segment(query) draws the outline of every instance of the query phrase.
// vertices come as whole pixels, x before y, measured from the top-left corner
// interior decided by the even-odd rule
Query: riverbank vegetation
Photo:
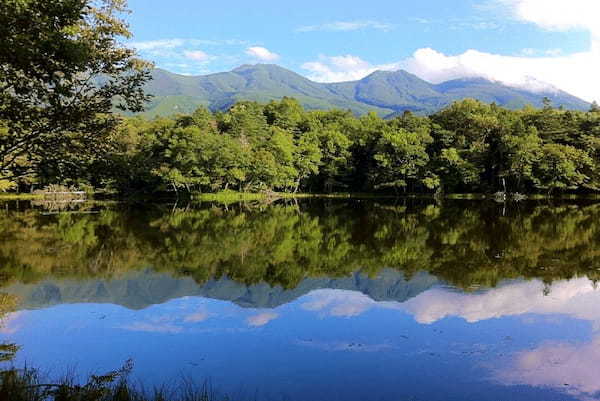
[[[552,109],[549,104],[544,110],[528,109],[513,111],[471,100],[460,101],[430,117],[418,117],[409,113],[388,122],[372,114],[359,118],[342,111],[306,111],[292,98],[264,105],[250,102],[238,103],[226,113],[213,114],[202,108],[192,115],[149,121],[130,118],[122,128],[120,161],[123,173],[115,183],[122,190],[146,188],[209,192],[234,188],[242,191],[327,192],[431,193],[436,192],[535,192],[550,193],[560,191],[591,192],[599,189],[600,112],[583,113]]]
[[[530,108],[514,111],[472,100],[461,101],[427,118],[406,113],[392,120],[384,120],[373,114],[358,118],[345,111],[306,111],[292,98],[266,104],[240,102],[225,113],[214,113],[200,107],[194,114],[150,120],[135,117],[123,119],[105,141],[103,158],[94,157],[65,170],[39,166],[35,174],[13,179],[7,188],[28,188],[34,182],[41,187],[56,183],[122,194],[171,192],[173,196],[232,191],[247,193],[310,193],[355,192],[395,195],[410,193],[521,193],[558,194],[569,193],[588,194],[600,191],[600,111],[578,112],[554,109],[549,106],[542,110]]]

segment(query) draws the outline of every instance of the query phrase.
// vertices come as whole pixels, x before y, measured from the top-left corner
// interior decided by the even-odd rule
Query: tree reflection
[[[4,209],[0,212],[0,278],[3,285],[17,282],[30,283],[49,278],[103,278],[118,277],[129,271],[151,267],[178,276],[192,276],[199,284],[214,278],[226,277],[247,285],[263,282],[291,289],[307,277],[343,277],[358,271],[374,276],[384,268],[398,269],[408,277],[423,270],[463,289],[494,286],[502,280],[517,278],[542,278],[545,283],[584,275],[595,281],[600,273],[600,251],[597,246],[600,233],[600,205],[524,203],[505,210],[493,203],[447,202],[441,205],[428,202],[408,201],[401,205],[378,202],[309,201],[283,202],[267,206],[239,204],[224,207],[209,205],[172,209],[158,206],[143,210],[120,206],[106,207],[93,214],[64,213],[45,215],[34,209],[19,211]]]

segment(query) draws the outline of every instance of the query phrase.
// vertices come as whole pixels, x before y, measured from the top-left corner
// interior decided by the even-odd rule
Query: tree
[[[210,183],[210,179],[207,175],[205,170],[201,168],[201,164],[199,158],[206,155],[206,150],[203,146],[205,137],[198,127],[189,127],[185,128],[177,128],[170,130],[156,138],[150,154],[157,155],[158,166],[152,172],[164,182],[169,185],[177,192],[180,187],[185,188],[189,193],[191,188]]]
[[[298,172],[295,167],[296,162],[295,158],[297,150],[292,134],[280,128],[274,126],[269,129],[269,139],[258,148],[255,154],[254,161],[254,165],[251,170],[255,185],[262,189],[278,189],[287,190],[295,187],[298,179]]]
[[[592,113],[600,113],[600,105],[596,102],[598,101],[593,101],[592,103],[589,111]]]
[[[586,173],[592,169],[593,162],[589,155],[584,151],[568,145],[554,144],[547,144],[542,147],[542,152],[541,157],[536,167],[536,174],[540,181],[538,187],[542,189],[547,189],[549,193],[556,189],[560,190],[571,189],[575,190],[585,186],[590,181],[590,177]]]
[[[294,188],[294,192],[297,192],[301,184],[312,175],[318,174],[319,170],[319,166],[321,163],[322,153],[319,147],[319,137],[313,132],[308,132],[300,137],[297,141],[296,145],[295,162],[295,167],[298,173],[297,181]]]
[[[436,174],[442,178],[442,184],[444,191],[450,191],[463,190],[466,188],[472,188],[479,184],[479,178],[481,171],[477,166],[462,157],[459,151],[455,148],[444,148],[434,162],[435,170]]]
[[[517,189],[521,189],[522,186],[527,185],[530,187],[539,185],[539,180],[534,174],[534,168],[539,161],[541,156],[542,140],[539,138],[536,127],[530,127],[528,131],[525,135],[511,135],[504,138],[504,145],[506,146],[508,155],[507,154],[508,163],[506,175],[514,182]]]
[[[302,120],[304,112],[304,110],[297,100],[285,96],[281,101],[277,102],[273,101],[266,105],[265,108],[264,113],[270,126],[274,125],[286,130],[295,131]]]
[[[131,37],[127,25],[120,17],[127,9],[125,0],[3,0],[0,10],[0,102],[0,120],[5,122],[7,133],[0,136],[0,176],[11,179],[33,173],[40,164],[53,165],[59,170],[65,153],[79,155],[71,161],[78,164],[85,156],[107,151],[105,138],[112,132],[119,120],[112,112],[117,110],[141,111],[147,98],[142,88],[149,75],[149,65],[135,57],[135,52],[120,44],[119,39]]]
[[[427,144],[431,142],[432,138],[424,132],[410,132],[403,129],[394,130],[388,128],[382,135],[376,146],[374,158],[376,162],[373,175],[374,185],[375,189],[386,188],[392,188],[396,191],[399,189],[405,189],[410,185],[418,182],[423,183],[423,170],[429,161],[429,157],[426,151]]]

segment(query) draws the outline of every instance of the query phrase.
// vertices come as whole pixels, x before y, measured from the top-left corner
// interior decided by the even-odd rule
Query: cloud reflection
[[[564,389],[568,393],[579,398],[586,400],[598,399],[600,391],[599,369],[600,365],[600,337],[595,337],[591,343],[577,345],[557,343],[543,345],[536,349],[517,353],[513,361],[506,367],[497,373],[497,379],[506,384],[523,384],[541,387],[547,386]]]
[[[312,292],[306,296],[306,302],[302,303],[301,307],[306,310],[311,311],[320,312],[327,315],[337,317],[352,317],[357,316],[373,308],[402,309],[401,303],[395,302],[378,302],[363,293],[345,290],[317,290]]]
[[[182,332],[183,328],[171,324],[165,323],[164,324],[144,322],[136,322],[129,325],[123,326],[121,328],[130,331],[142,332],[161,333],[169,333],[173,334]]]
[[[476,294],[461,293],[441,288],[432,289],[410,300],[404,304],[404,309],[412,314],[418,322],[426,324],[433,323],[449,316],[458,316],[471,323],[489,319],[528,314],[563,314],[575,318],[592,321],[595,328],[600,328],[600,308],[596,308],[600,301],[600,291],[596,291],[593,282],[586,278],[570,280],[553,283],[548,294],[544,292],[545,284],[538,280],[526,282],[509,283],[497,288]]]
[[[250,316],[247,320],[248,325],[252,326],[253,327],[259,327],[263,326],[267,324],[273,320],[279,317],[279,314],[272,312],[265,312],[256,315]]]
[[[0,333],[7,335],[12,335],[18,332],[24,325],[23,319],[28,312],[22,311],[18,312],[12,312],[5,315],[0,321]]]

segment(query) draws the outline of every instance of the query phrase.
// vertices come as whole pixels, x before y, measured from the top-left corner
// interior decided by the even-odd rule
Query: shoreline
[[[600,200],[600,194],[557,194],[553,195],[543,194],[509,194],[503,195],[483,193],[459,193],[437,194],[410,193],[398,195],[371,193],[348,193],[344,192],[334,193],[299,193],[277,192],[253,192],[221,191],[220,192],[202,193],[197,192],[185,193],[181,197],[176,194],[168,193],[136,195],[128,197],[115,194],[95,193],[85,199],[72,199],[79,201],[132,201],[146,203],[154,203],[158,200],[170,201],[177,200],[185,200],[205,202],[225,202],[275,201],[282,199],[373,199],[436,199],[459,200],[488,200],[514,202],[532,200]],[[17,193],[0,193],[0,202],[7,201],[57,201],[51,194]]]

